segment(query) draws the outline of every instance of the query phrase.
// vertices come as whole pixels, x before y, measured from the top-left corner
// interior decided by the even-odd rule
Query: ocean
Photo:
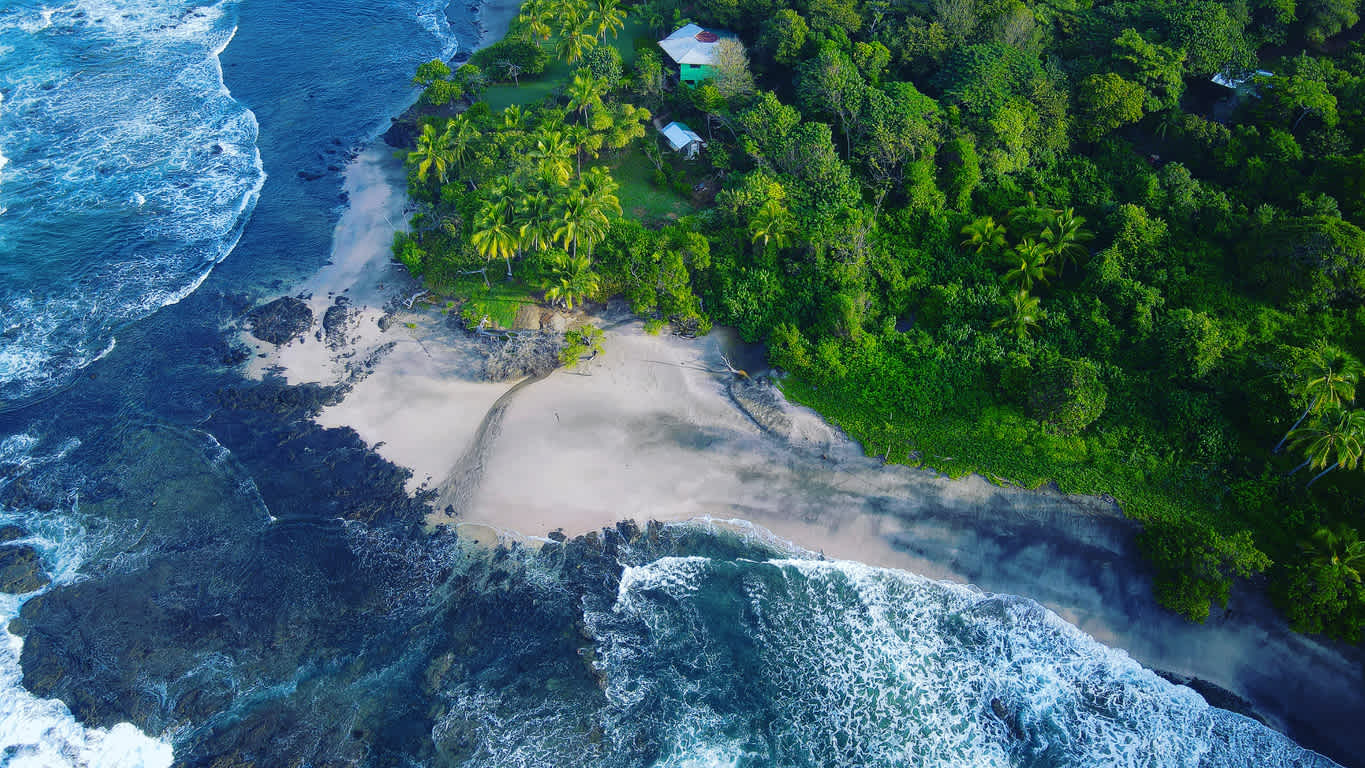
[[[418,62],[469,50],[479,40],[477,9],[430,0],[242,0],[205,3],[141,0],[2,1],[0,10],[0,525],[39,556],[51,583],[29,594],[0,596],[0,766],[336,765],[869,766],[1302,766],[1333,764],[1252,719],[1211,707],[1189,688],[1170,684],[1032,602],[807,553],[692,525],[626,527],[537,549],[508,544],[491,550],[421,528],[426,501],[405,491],[408,472],[383,460],[350,429],[323,429],[310,420],[338,391],[242,377],[245,352],[228,333],[252,306],[278,295],[325,264],[343,196],[341,171],[416,96],[407,81]]]

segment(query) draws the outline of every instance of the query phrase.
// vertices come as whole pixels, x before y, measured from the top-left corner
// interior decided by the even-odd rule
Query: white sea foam
[[[172,763],[173,751],[170,744],[146,736],[131,724],[121,723],[109,729],[87,728],[77,722],[62,701],[37,698],[22,687],[21,655],[23,640],[5,630],[0,638],[0,754],[4,755],[3,765],[22,768],[164,768]],[[0,523],[18,523],[31,534],[21,542],[38,549],[55,586],[77,580],[80,566],[92,544],[88,532],[71,517],[58,511],[41,515],[33,510],[17,510],[0,507]],[[71,439],[45,454],[34,453],[40,443],[34,436],[20,433],[0,439],[0,466],[9,468],[8,478],[18,471],[61,460],[79,445]],[[22,595],[0,594],[0,627],[7,627],[26,601],[43,591]]]
[[[77,0],[58,6],[0,10],[0,45],[10,50],[0,61],[0,82],[11,94],[0,106],[0,143],[4,157],[0,207],[24,212],[0,238],[0,252],[32,278],[0,287],[0,326],[10,329],[0,341],[0,398],[13,401],[57,387],[97,357],[119,326],[190,295],[235,245],[264,183],[255,115],[233,99],[224,83],[218,56],[234,37],[234,1],[165,3],[148,0]]]
[[[603,644],[598,663],[609,679],[607,694],[618,711],[619,728],[653,717],[670,742],[658,767],[729,764],[761,744],[760,755],[773,749],[779,762],[836,766],[1006,766],[1024,764],[1083,766],[1326,766],[1332,763],[1252,720],[1210,707],[1190,689],[1169,684],[1116,649],[1106,648],[1037,603],[851,562],[798,559],[763,562],[668,558],[627,570],[612,617],[588,617]],[[716,689],[735,697],[760,689],[772,721],[761,731],[751,730],[752,713],[714,699]],[[735,632],[747,638],[736,651]]]

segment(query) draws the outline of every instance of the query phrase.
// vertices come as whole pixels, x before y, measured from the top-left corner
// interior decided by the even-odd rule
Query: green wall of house
[[[695,84],[713,76],[712,66],[704,65],[682,64],[680,67],[680,81],[690,84]]]

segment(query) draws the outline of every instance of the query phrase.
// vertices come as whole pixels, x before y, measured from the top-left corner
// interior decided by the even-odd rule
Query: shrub
[[[1053,362],[1044,365],[1031,376],[1029,391],[1029,408],[1034,417],[1066,435],[1076,434],[1093,422],[1103,413],[1107,403],[1107,391],[1100,377],[1098,368],[1093,362],[1083,359],[1077,360],[1059,358]]]

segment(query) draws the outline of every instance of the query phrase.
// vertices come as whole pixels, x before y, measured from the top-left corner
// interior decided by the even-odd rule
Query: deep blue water
[[[340,168],[414,97],[406,82],[417,62],[468,47],[477,37],[471,9],[429,0],[244,0],[214,4],[84,0],[59,4],[0,1],[0,412],[0,523],[20,524],[55,583],[30,597],[0,596],[0,619],[19,618],[0,653],[0,766],[147,765],[211,763],[341,765],[1323,765],[1278,734],[1167,684],[1025,600],[987,599],[963,589],[854,565],[783,561],[789,554],[688,529],[629,531],[532,552],[475,550],[419,531],[423,502],[402,492],[406,473],[376,457],[350,430],[321,430],[308,418],[333,392],[242,380],[226,327],[324,263],[340,205]]]

